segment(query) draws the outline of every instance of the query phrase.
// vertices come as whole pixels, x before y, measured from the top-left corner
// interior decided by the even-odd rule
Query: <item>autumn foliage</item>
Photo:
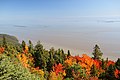
[[[2,55],[3,52],[6,51],[7,55],[13,57],[15,57],[18,61],[24,68],[29,69],[29,70],[31,73],[32,74],[38,75],[41,79],[42,80],[100,80],[98,79],[104,80],[108,79],[119,80],[120,78],[120,60],[119,58],[117,62],[110,60],[106,59],[102,59],[98,56],[100,58],[93,58],[89,56],[86,54],[82,54],[82,56],[76,55],[78,56],[74,56],[70,55],[70,51],[67,55],[62,49],[54,50],[53,48],[49,50],[44,49],[41,43],[38,44],[34,47],[33,47],[31,42],[27,45],[23,40],[22,45],[22,47],[18,48],[19,46],[15,48],[11,47],[13,48],[4,49],[4,47],[0,47],[0,54]],[[12,56],[10,55],[11,53],[12,55]],[[16,61],[15,64],[17,64]]]
[[[0,47],[0,54],[4,52],[4,47]]]

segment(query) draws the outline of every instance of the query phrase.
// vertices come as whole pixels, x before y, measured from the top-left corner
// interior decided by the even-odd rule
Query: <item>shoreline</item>
[[[62,45],[55,43],[57,42],[54,43],[53,41],[52,43],[49,41],[40,40],[41,43],[43,44],[44,48],[48,50],[52,47],[54,47],[55,51],[57,49],[63,49],[65,52],[66,54],[69,49],[70,51],[73,56],[77,55],[82,56],[82,54],[86,54],[91,57],[92,57],[92,53],[93,49],[91,47],[91,49],[88,53],[86,49],[86,51],[82,49],[81,51],[80,49],[81,47],[76,46],[76,48],[74,44],[74,46],[70,46],[61,44]],[[102,48],[103,56],[103,60],[104,59],[108,58],[110,60],[117,61],[117,60],[119,57],[119,55],[117,54],[114,55],[113,53],[111,54],[110,55],[104,52],[106,50],[103,50],[105,48]],[[34,46],[35,45],[36,45],[38,40],[40,39],[37,40],[33,38],[29,37],[25,38],[26,37],[19,38],[21,37],[17,37],[20,43],[21,43],[22,39],[23,40],[27,41],[25,42],[28,43],[28,40],[31,40]]]

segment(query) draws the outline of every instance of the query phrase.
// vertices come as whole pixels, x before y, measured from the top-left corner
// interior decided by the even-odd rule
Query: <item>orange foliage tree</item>
[[[17,56],[20,61],[24,67],[27,67],[25,68],[29,67],[28,60],[28,58],[25,54],[21,53],[23,54],[19,53]]]
[[[120,74],[120,70],[116,69],[114,72],[116,78],[120,78],[119,76]]]
[[[54,67],[53,65],[53,71],[50,72],[50,76],[49,80],[59,80],[57,79],[61,80],[65,77],[63,76],[67,76],[66,75],[63,65],[60,63],[57,65],[56,63]]]
[[[0,54],[4,52],[4,47],[0,47]]]

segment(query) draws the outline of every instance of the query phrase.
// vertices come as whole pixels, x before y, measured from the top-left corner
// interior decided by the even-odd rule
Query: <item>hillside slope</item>
[[[7,42],[11,44],[19,44],[19,43],[18,39],[14,36],[13,36],[6,34],[0,34],[0,43],[2,43],[3,39],[3,35],[5,37]]]

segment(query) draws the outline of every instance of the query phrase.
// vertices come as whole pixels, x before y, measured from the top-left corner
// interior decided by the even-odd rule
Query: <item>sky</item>
[[[120,4],[119,6],[120,0],[0,0],[0,24],[5,24],[3,23],[10,24],[44,24],[48,25],[57,24],[61,24],[61,22],[68,21],[75,21],[79,18],[84,17],[119,17],[120,15]]]
[[[0,33],[10,34],[16,36],[20,41],[25,40],[27,41],[29,39],[35,42],[39,40],[47,44],[49,43],[53,45],[53,48],[55,44],[56,45],[60,48],[61,45],[63,48],[72,49],[77,50],[78,50],[78,54],[81,51],[88,53],[92,53],[92,48],[95,44],[99,44],[106,56],[110,56],[112,60],[117,58],[115,57],[120,57],[120,52],[119,47],[120,49],[120,42],[119,44],[120,38],[120,0],[0,0]]]

